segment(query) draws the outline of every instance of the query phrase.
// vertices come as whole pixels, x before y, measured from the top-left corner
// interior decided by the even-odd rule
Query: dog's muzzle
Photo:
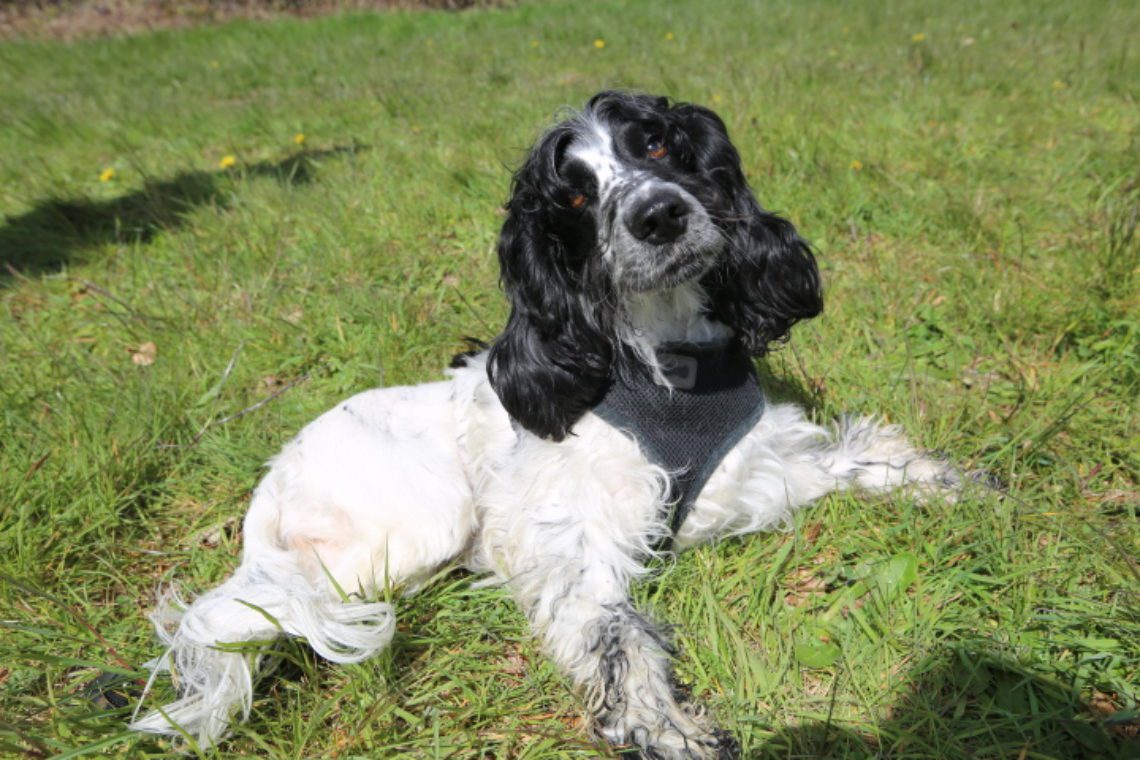
[[[654,193],[649,197],[641,201],[629,211],[624,220],[624,224],[630,233],[637,240],[655,245],[661,245],[674,242],[685,233],[688,227],[688,219],[691,209],[687,200],[674,190],[666,189]]]
[[[615,282],[624,290],[643,292],[673,287],[700,275],[709,267],[722,246],[722,241],[708,213],[698,200],[680,186],[662,183],[644,183],[618,195],[612,200],[617,207],[608,236],[602,238],[602,248],[612,253]]]

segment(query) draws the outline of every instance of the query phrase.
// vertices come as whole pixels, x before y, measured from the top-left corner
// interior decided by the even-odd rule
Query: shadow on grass
[[[819,394],[807,386],[798,378],[793,375],[790,367],[781,372],[774,371],[770,360],[763,360],[757,363],[759,379],[768,403],[794,403],[813,413],[818,411],[822,404],[822,400]]]
[[[1062,683],[990,651],[988,643],[980,642],[976,648],[961,643],[919,662],[910,670],[907,688],[873,730],[857,730],[829,722],[815,722],[780,728],[743,756],[746,760],[804,760],[808,758],[926,760],[964,760],[976,758],[1020,758],[1068,760],[1135,760],[1140,757],[1140,721],[1135,712],[1113,704],[1112,695],[1097,694],[1090,704],[1076,686]],[[78,723],[97,730],[88,738],[96,742],[109,725],[117,729],[138,697],[138,683],[126,677],[105,675],[88,686],[85,695],[94,709]],[[297,641],[276,642],[273,652],[284,659],[258,687],[259,693],[271,692],[279,682],[310,680],[306,689],[321,681],[314,676],[319,669],[337,667],[321,660]],[[387,656],[395,658],[397,671],[407,671],[425,648],[397,638]],[[249,730],[255,733],[270,733],[257,722],[277,720],[272,710],[265,707],[254,714]],[[616,757],[637,757],[635,750],[616,751]]]
[[[189,213],[198,207],[209,205],[224,208],[227,204],[221,179],[230,172],[184,171],[166,180],[147,180],[141,189],[109,200],[50,198],[40,201],[28,212],[5,219],[0,229],[0,289],[9,285],[14,279],[57,271],[67,265],[82,262],[82,251],[108,243],[147,243],[160,232],[180,227]],[[355,145],[319,150],[302,150],[280,161],[265,161],[235,168],[236,177],[266,177],[291,185],[306,185],[315,179],[315,161],[328,157],[353,153],[367,148]]]
[[[895,702],[874,733],[822,722],[780,729],[747,757],[751,760],[773,760],[777,758],[998,758],[1034,758],[1126,760],[1140,759],[1140,721],[1134,713],[1117,707],[1107,695],[1098,695],[1090,705],[1075,686],[1054,681],[1000,656],[959,646],[922,661],[911,670],[910,682],[903,696]]]

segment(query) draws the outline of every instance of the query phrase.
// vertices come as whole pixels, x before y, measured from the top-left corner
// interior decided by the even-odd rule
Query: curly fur
[[[153,617],[166,650],[154,668],[172,670],[180,699],[135,720],[134,729],[215,743],[237,717],[248,718],[255,679],[268,663],[236,645],[283,636],[304,637],[325,659],[357,662],[387,647],[394,627],[394,609],[375,598],[388,586],[414,592],[442,565],[458,560],[508,586],[546,651],[580,691],[599,736],[652,758],[732,757],[737,745],[704,710],[682,698],[671,673],[672,651],[665,633],[631,606],[629,589],[670,529],[664,522],[669,475],[645,456],[634,438],[591,412],[626,359],[654,365],[656,347],[670,342],[721,343],[732,340],[757,357],[823,307],[814,254],[789,222],[761,208],[749,188],[723,122],[706,108],[643,95],[604,92],[541,137],[515,176],[498,252],[511,317],[491,347],[462,359],[443,382],[366,391],[338,405],[304,428],[271,463],[246,515],[242,562],[230,579],[186,606],[169,597]],[[721,461],[672,540],[676,550],[724,536],[787,526],[794,510],[838,488],[940,490],[955,485],[953,470],[911,448],[899,430],[865,419],[843,420],[834,430],[816,426],[796,406],[775,404]]]

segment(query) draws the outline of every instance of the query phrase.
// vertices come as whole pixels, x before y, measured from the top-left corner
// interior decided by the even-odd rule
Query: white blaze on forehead
[[[584,163],[593,173],[597,182],[599,196],[604,198],[621,174],[619,158],[615,154],[612,135],[604,126],[594,120],[586,123],[587,129],[577,136],[567,152],[570,156]]]

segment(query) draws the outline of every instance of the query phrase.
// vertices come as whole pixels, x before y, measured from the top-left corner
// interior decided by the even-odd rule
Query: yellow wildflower
[[[714,93],[711,97],[711,102],[715,104],[721,103],[723,99],[719,93]]]
[[[220,168],[224,169],[228,169],[234,166],[237,162],[236,157],[232,155],[226,155],[220,160],[219,164]]]
[[[293,138],[293,142],[298,145],[302,145],[305,141],[305,134],[298,131]]]
[[[113,168],[107,167],[99,174],[99,180],[104,183],[108,182],[113,179],[116,173]]]
[[[596,49],[600,49],[604,48],[606,43],[604,39],[599,38],[594,40],[594,46]]]
[[[665,33],[664,38],[667,41],[673,41],[675,38],[674,32],[670,31]]]
[[[918,32],[912,35],[912,42],[917,43],[921,43],[926,39],[926,35],[922,32]]]
[[[850,166],[851,171],[859,171],[863,168],[863,164],[860,160],[856,159],[851,161]]]
[[[1066,88],[1067,84],[1063,81],[1058,79],[1053,81],[1052,86],[1053,90],[1061,90]]]
[[[538,48],[540,44],[538,40],[531,40],[529,45],[533,48]]]

